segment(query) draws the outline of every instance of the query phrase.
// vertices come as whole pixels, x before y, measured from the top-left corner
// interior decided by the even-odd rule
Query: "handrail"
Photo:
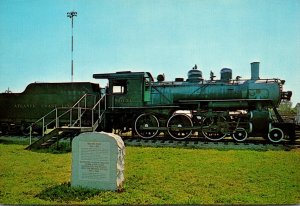
[[[106,99],[106,94],[102,96],[94,106],[92,109],[95,109],[98,104],[100,104],[100,102],[104,99]]]
[[[45,129],[47,129],[49,125],[55,122],[55,128],[59,128],[59,119],[64,116],[68,114],[70,115],[70,118],[69,127],[76,125],[79,121],[79,127],[81,127],[81,123],[83,115],[86,111],[91,111],[92,113],[91,120],[91,126],[94,132],[102,120],[103,115],[106,109],[106,95],[103,95],[96,103],[96,99],[97,95],[89,94],[85,94],[71,107],[57,107],[49,112],[45,115],[33,123],[27,128],[30,129],[30,137],[32,133],[32,127],[36,124],[42,121],[42,136],[46,135],[45,134]],[[87,98],[91,96],[95,97],[94,98],[93,101],[93,105],[92,107],[88,107],[87,102]],[[98,118],[96,122],[94,122],[94,115],[95,111],[98,111]],[[73,111],[75,111],[76,113],[76,109],[77,110],[77,114],[75,118],[73,118]],[[103,102],[104,100],[104,106],[103,111],[101,107],[101,102]],[[84,99],[84,103],[83,107],[79,106]],[[59,114],[58,110],[67,110]],[[53,115],[54,115],[53,119],[52,119],[48,116]],[[46,122],[46,118],[50,118],[50,120]]]
[[[81,100],[87,97],[87,94],[85,94],[71,107],[74,107],[81,102]]]
[[[44,131],[47,126],[55,121],[56,121],[56,126],[58,126],[58,122],[59,118],[60,118],[68,113],[71,113],[73,109],[77,109],[81,108],[80,106],[80,102],[81,104],[82,100],[86,100],[84,102],[84,110],[88,109],[87,106],[87,99],[89,96],[93,96],[94,98],[94,103],[96,99],[96,95],[90,94],[85,94],[71,107],[57,107],[52,110],[42,117],[33,123],[27,128],[31,129],[30,128],[32,129],[33,125],[34,125],[42,121],[43,121],[43,128],[42,126],[43,135],[44,137]],[[45,119],[51,115],[53,115],[54,111],[55,113],[55,117],[54,119],[50,121],[45,124]],[[58,116],[58,110],[60,110],[60,109],[64,109],[68,110],[64,112]],[[73,118],[71,118],[70,117],[71,123]]]
[[[200,81],[202,83],[195,83],[193,84],[209,85],[213,85],[221,83],[232,84],[230,85],[235,85],[243,83],[247,81],[257,81],[267,83],[271,83],[275,82],[280,84],[278,85],[281,85],[281,79],[277,78],[271,78],[273,79],[268,78],[254,79],[256,80],[250,79],[244,79],[241,78],[237,79],[231,79],[231,80],[227,82],[223,82],[220,80],[211,80],[207,79],[207,80],[204,79]],[[181,83],[186,83],[186,81],[182,81],[178,82],[174,81],[164,81],[162,82],[151,82],[151,85],[149,86],[153,86],[162,85],[171,86],[175,85],[180,84],[183,86],[187,86],[190,84],[183,84]]]
[[[94,106],[92,109],[92,125],[93,131],[95,131],[97,127],[102,120],[102,116],[103,116],[106,110],[106,94],[104,94],[98,101]],[[94,124],[94,110],[96,110],[96,108],[98,106],[98,119]],[[103,100],[104,102],[104,108],[102,114],[101,111],[101,104],[100,104]]]

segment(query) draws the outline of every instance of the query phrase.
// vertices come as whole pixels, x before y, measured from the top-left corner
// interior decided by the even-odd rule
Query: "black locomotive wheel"
[[[148,139],[152,138],[156,136],[158,132],[158,129],[150,129],[151,126],[152,127],[159,127],[159,122],[157,118],[154,115],[150,114],[142,114],[136,119],[135,124],[135,131],[138,135],[139,136],[144,139]],[[148,127],[149,129],[147,129]]]
[[[238,128],[233,132],[232,137],[233,139],[238,142],[242,142],[246,140],[248,136],[248,135],[247,131],[243,128]]]
[[[193,127],[193,124],[191,119],[188,115],[182,114],[175,114],[169,118],[168,123],[167,121],[168,132],[171,137],[177,140],[181,140],[185,139],[191,135],[192,134],[192,130],[189,128]]]
[[[30,135],[30,124],[28,123],[22,123],[21,127],[20,128],[20,134],[27,136]]]
[[[227,120],[223,117],[219,117],[221,118],[215,117],[209,117],[211,118],[206,118],[203,120],[202,127],[203,127],[202,132],[204,136],[208,139],[212,141],[218,141],[222,139],[226,136],[226,133],[222,132],[220,126],[220,124],[224,123]]]
[[[268,138],[271,142],[276,143],[280,142],[283,139],[284,135],[283,131],[281,129],[277,128],[273,128],[269,131],[268,136]]]

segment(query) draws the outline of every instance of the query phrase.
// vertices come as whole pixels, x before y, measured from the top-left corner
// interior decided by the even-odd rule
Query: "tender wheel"
[[[222,131],[223,130],[224,130],[226,123],[226,119],[223,117],[208,117],[210,118],[205,118],[202,125],[203,127],[202,132],[204,136],[208,139],[212,141],[218,141],[222,139],[226,136],[226,132]]]
[[[194,126],[190,117],[184,114],[176,114],[172,116],[171,116],[168,121],[167,123],[168,131],[169,135],[175,139],[180,140],[186,139],[188,137],[192,134],[192,130],[190,129]]]
[[[277,128],[273,128],[269,131],[268,136],[268,138],[271,142],[276,143],[280,142],[283,139],[284,135],[283,131],[281,129]]]
[[[159,122],[157,118],[154,115],[150,114],[142,114],[136,119],[135,124],[135,130],[138,135],[139,136],[144,139],[148,139],[152,138],[157,135],[158,131],[158,129],[151,129],[148,127],[154,127],[158,128],[159,126]],[[147,129],[148,128],[150,129]]]
[[[22,124],[21,128],[20,129],[21,134],[26,136],[30,135],[30,127],[29,129],[30,125],[28,124]]]
[[[238,142],[241,142],[247,139],[248,135],[247,131],[243,128],[237,128],[232,135],[233,139]]]

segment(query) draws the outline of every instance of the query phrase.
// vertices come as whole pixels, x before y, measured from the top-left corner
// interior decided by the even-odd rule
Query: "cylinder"
[[[251,65],[251,80],[256,80],[260,79],[259,76],[259,62],[252,62]]]

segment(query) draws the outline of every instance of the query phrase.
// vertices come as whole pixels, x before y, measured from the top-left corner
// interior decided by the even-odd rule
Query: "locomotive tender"
[[[46,120],[53,120],[59,111],[56,110],[56,114],[50,112],[57,108],[64,110],[71,107],[84,95],[90,95],[87,99],[86,105],[93,105],[98,98],[99,100],[100,92],[99,85],[97,84],[86,82],[79,82],[75,83],[30,83],[22,93],[13,93],[9,92],[0,94],[0,131],[3,133],[10,133],[29,134],[29,126],[44,116],[48,116],[44,120],[44,124]],[[64,116],[60,118],[60,121],[63,125],[69,123],[69,117]],[[41,125],[35,125],[35,130],[41,130]],[[75,115],[75,111],[72,110],[73,116]]]
[[[108,87],[100,88],[98,84],[84,82],[72,83],[38,83],[30,84],[24,92],[19,94],[0,94],[0,129],[2,133],[13,129],[26,133],[27,126],[42,119],[44,126],[45,116],[53,120],[46,126],[58,127],[61,120],[65,126],[84,126],[83,115],[92,121],[85,124],[88,125],[93,124],[93,130],[110,132],[114,131],[125,132],[130,131],[142,138],[149,139],[162,134],[169,135],[175,139],[182,140],[192,136],[202,136],[213,141],[217,141],[229,136],[240,142],[245,140],[250,136],[261,136],[272,142],[280,142],[285,136],[291,140],[295,140],[295,124],[284,122],[276,109],[282,100],[289,101],[292,93],[283,91],[282,87],[285,81],[278,79],[260,79],[259,74],[259,62],[252,62],[251,67],[251,79],[232,78],[232,69],[222,68],[220,80],[216,80],[212,72],[209,80],[203,79],[202,72],[195,67],[188,72],[188,77],[186,81],[182,78],[177,78],[173,81],[164,81],[164,75],[158,75],[156,82],[149,72],[132,72],[128,71],[109,73],[93,74],[94,79],[108,79]],[[58,107],[70,108],[70,116],[78,116],[77,120],[72,122],[68,116],[57,115]],[[86,99],[83,108],[79,108],[79,103],[86,94],[94,96],[91,101]],[[89,106],[91,112],[81,112],[82,110],[87,111]],[[73,115],[74,110],[79,112]]]

